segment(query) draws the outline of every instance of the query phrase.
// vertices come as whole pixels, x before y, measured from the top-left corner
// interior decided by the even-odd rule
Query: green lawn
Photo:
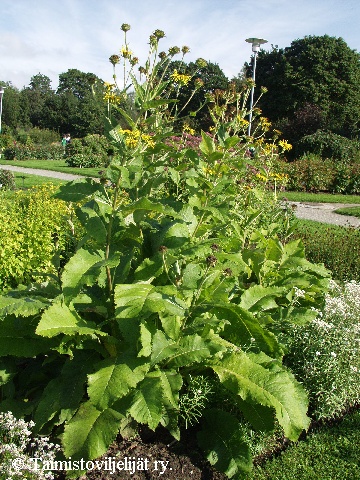
[[[335,210],[336,213],[353,216],[358,217],[360,218],[360,206],[358,207],[350,207],[342,208]]]
[[[52,183],[50,184],[57,185],[61,185],[67,182],[66,181],[55,178],[40,176],[29,174],[23,174],[15,172],[14,173],[16,188],[23,188],[27,189],[32,187]]]
[[[322,427],[310,433],[304,441],[300,441],[287,449],[278,456],[267,462],[261,467],[256,467],[253,476],[253,480],[351,480],[360,479],[360,409],[356,412],[346,415],[342,421],[335,425]]]
[[[32,160],[22,161],[6,160],[0,159],[0,165],[10,165],[22,167],[47,170],[60,172],[81,175],[95,177],[100,177],[99,170],[100,172],[101,168],[79,168],[71,167],[67,166],[64,160]]]
[[[287,191],[285,192],[281,192],[277,195],[279,199],[285,198],[291,201],[313,202],[328,203],[349,203],[360,204],[360,195],[347,195],[324,193],[317,193],[299,192]]]

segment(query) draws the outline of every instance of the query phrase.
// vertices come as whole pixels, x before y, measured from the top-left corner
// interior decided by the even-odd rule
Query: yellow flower
[[[237,121],[240,128],[245,128],[249,125],[249,121],[245,119],[239,115],[237,117]]]
[[[148,146],[152,148],[155,147],[155,141],[154,141],[152,136],[147,134],[142,134],[141,136],[142,140],[144,140],[147,145]]]
[[[130,58],[132,55],[132,51],[127,48],[129,47],[125,46],[124,48],[124,45],[121,49],[121,54],[123,57],[124,58]]]
[[[191,76],[189,75],[177,73],[179,72],[175,69],[171,76],[170,76],[174,83],[181,85],[187,85],[191,79]]]
[[[189,125],[185,124],[183,126],[183,132],[188,133],[191,135],[194,135],[195,134],[195,130],[190,127]]]
[[[290,144],[285,140],[281,140],[279,141],[279,145],[283,150],[284,151],[290,150],[292,149],[292,145]]]
[[[265,131],[269,129],[271,125],[271,124],[267,118],[265,117],[260,117],[259,121],[261,126]]]

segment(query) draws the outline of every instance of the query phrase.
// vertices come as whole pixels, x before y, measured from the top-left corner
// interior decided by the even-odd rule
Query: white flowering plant
[[[285,358],[286,363],[309,392],[311,414],[315,419],[330,418],[339,414],[349,407],[360,401],[360,283],[355,281],[345,282],[342,286],[331,280],[331,288],[325,299],[325,307],[323,311],[318,311],[317,317],[311,322],[304,326],[291,326],[283,337],[288,345],[288,352]]]
[[[50,480],[54,479],[52,471],[41,469],[41,462],[51,463],[55,460],[55,456],[60,447],[50,442],[48,437],[33,437],[32,430],[35,424],[31,421],[27,422],[22,419],[16,419],[11,412],[0,413],[0,479],[12,480],[29,479]],[[37,458],[37,462],[33,461]]]

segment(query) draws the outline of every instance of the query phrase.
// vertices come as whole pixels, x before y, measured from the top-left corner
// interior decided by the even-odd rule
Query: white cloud
[[[238,73],[251,54],[251,49],[244,41],[246,37],[259,36],[269,40],[268,49],[271,44],[287,47],[293,40],[309,35],[330,35],[343,37],[351,48],[360,49],[358,22],[360,10],[357,0],[345,0],[341,2],[333,0],[292,0],[268,0],[258,3],[241,0],[224,0],[220,2],[213,0],[125,0],[65,0],[61,2],[53,0],[2,0],[0,22],[1,35],[0,44],[0,80],[11,81],[20,88],[29,83],[31,77],[39,72],[50,77],[56,87],[59,74],[73,68],[93,73],[108,81],[112,74],[108,57],[119,50],[124,40],[119,26],[123,23],[129,23],[132,28],[129,34],[130,47],[143,61],[146,57],[148,36],[156,28],[164,29],[167,36],[163,41],[164,49],[174,45],[188,45],[191,49],[188,61],[201,57],[219,64],[227,76],[232,77]]]

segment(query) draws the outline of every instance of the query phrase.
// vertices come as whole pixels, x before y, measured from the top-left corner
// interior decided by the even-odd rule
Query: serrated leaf
[[[152,349],[151,358],[151,365],[159,364],[163,360],[170,357],[173,353],[177,351],[178,345],[175,341],[166,337],[164,333],[160,330],[158,330],[153,337]]]
[[[216,361],[211,366],[224,386],[247,402],[253,404],[260,404],[274,409],[278,420],[280,424],[283,428],[286,436],[291,440],[297,440],[300,434],[303,430],[308,428],[310,421],[306,414],[308,406],[308,402],[306,393],[302,386],[297,382],[292,374],[279,366],[273,371],[253,361],[246,353],[240,351],[237,353],[233,353],[224,358],[220,361]]]
[[[142,321],[140,325],[140,342],[142,347],[140,351],[138,353],[138,357],[144,356],[147,357],[151,355],[152,349],[152,337],[155,333],[156,328],[151,324],[145,321]]]
[[[93,238],[99,245],[103,245],[106,243],[107,233],[107,226],[103,218],[99,213],[97,208],[94,208],[96,202],[89,202],[88,204],[82,207],[77,210],[77,216],[82,225],[86,228],[87,238]]]
[[[162,413],[161,424],[166,427],[173,437],[179,440],[180,438],[180,432],[178,424],[179,402],[179,392],[183,384],[182,375],[173,370],[160,370],[160,378],[162,383],[164,396],[163,399],[164,408]]]
[[[221,471],[231,478],[235,475],[247,473],[251,472],[252,462],[250,448],[244,439],[239,421],[231,414],[218,409],[211,409],[205,411],[203,415],[202,429],[197,435],[198,441],[200,446],[204,451],[211,465],[215,466],[217,470]]]
[[[17,298],[10,296],[0,295],[0,317],[4,317],[8,315],[14,314],[18,316],[27,317],[34,315],[38,313],[47,306],[49,303],[36,298],[27,297]]]
[[[147,424],[154,431],[159,424],[162,416],[163,406],[163,387],[161,378],[161,372],[157,371],[158,372],[150,372],[145,378],[137,387],[136,391],[133,396],[133,400],[129,412],[136,421],[140,423]]]
[[[156,278],[163,273],[164,269],[163,261],[160,255],[159,255],[151,259],[147,258],[138,266],[135,272],[134,278],[136,282],[147,281],[151,281]]]
[[[107,334],[98,329],[94,322],[87,321],[81,318],[74,309],[72,309],[64,303],[57,302],[52,305],[44,312],[36,329],[36,334],[45,337],[52,337],[61,334],[72,335],[76,334],[83,335],[105,335]]]
[[[143,379],[149,369],[149,364],[138,358],[130,353],[126,353],[116,358],[109,358],[104,360],[96,365],[97,371],[88,377],[88,393],[90,400],[94,406],[100,410],[103,410],[113,405],[115,401],[123,397]]]
[[[75,415],[65,427],[64,433],[62,437],[62,442],[66,458],[72,457],[73,460],[88,459],[94,459],[99,457],[106,452],[110,445],[115,439],[120,427],[120,422],[123,417],[120,413],[110,408],[102,411],[98,410],[91,402],[85,402],[79,409]]]

